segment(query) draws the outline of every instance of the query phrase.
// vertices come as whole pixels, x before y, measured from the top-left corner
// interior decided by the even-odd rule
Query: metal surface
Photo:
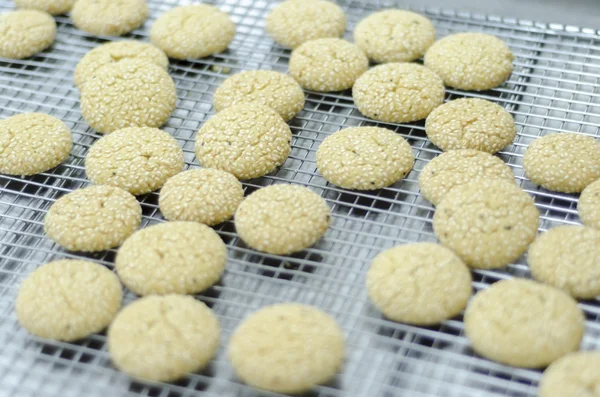
[[[73,130],[75,145],[68,160],[52,171],[28,178],[0,176],[0,396],[118,396],[122,395],[175,396],[189,395],[220,396],[272,395],[255,391],[236,380],[225,357],[225,347],[233,329],[248,313],[272,302],[295,301],[318,306],[335,316],[346,332],[348,344],[346,365],[334,382],[315,389],[313,396],[534,396],[541,372],[499,365],[474,355],[464,334],[461,318],[450,320],[437,327],[421,328],[386,321],[367,301],[363,279],[370,260],[381,250],[409,241],[435,241],[431,225],[433,207],[419,195],[417,180],[420,169],[439,152],[425,137],[422,123],[403,125],[379,123],[363,118],[354,106],[349,92],[334,94],[307,93],[306,109],[290,122],[294,134],[292,154],[277,173],[244,184],[247,193],[267,184],[292,182],[310,187],[328,200],[333,212],[333,225],[318,245],[288,258],[262,254],[247,248],[237,237],[231,221],[216,228],[229,247],[228,271],[218,285],[198,297],[212,307],[222,322],[222,348],[208,369],[174,384],[151,384],[132,381],[111,366],[103,334],[94,335],[79,343],[49,342],[30,336],[15,323],[14,302],[20,281],[38,266],[54,259],[82,256],[63,251],[43,235],[43,218],[48,208],[60,195],[88,184],[83,169],[84,155],[99,135],[87,127],[79,112],[78,93],[72,84],[73,67],[87,51],[102,42],[78,31],[65,16],[57,18],[59,35],[52,49],[23,62],[0,60],[0,118],[27,111],[45,112],[64,120]],[[600,37],[597,32],[545,24],[428,9],[425,14],[434,21],[440,37],[458,31],[482,31],[500,36],[516,53],[515,70],[507,83],[495,90],[479,93],[448,91],[448,100],[471,95],[497,101],[513,114],[518,125],[518,138],[499,155],[512,167],[522,188],[533,195],[543,218],[539,230],[566,223],[577,223],[576,196],[551,193],[541,190],[523,178],[522,155],[531,140],[553,131],[572,131],[593,136],[600,136]],[[177,85],[179,104],[164,129],[174,134],[184,149],[188,166],[197,167],[193,152],[195,132],[214,112],[211,106],[213,90],[228,76],[241,70],[260,69],[286,70],[289,52],[274,44],[264,33],[264,18],[273,3],[257,0],[223,0],[214,2],[233,17],[239,29],[228,52],[195,62],[172,62],[170,72]],[[316,172],[315,153],[320,141],[343,126],[378,125],[395,130],[410,141],[417,160],[409,177],[389,188],[367,193],[349,192],[327,184]],[[582,349],[600,348],[600,300],[580,303],[588,318]],[[529,275],[523,259],[504,271],[474,271],[474,287],[478,290],[504,277]],[[393,3],[352,1],[339,2],[348,14],[348,39],[356,22],[370,12]],[[151,19],[131,36],[145,40],[153,19],[176,4],[175,0],[150,0]],[[156,193],[140,197],[144,212],[143,226],[161,221]],[[86,257],[113,268],[114,251]],[[9,0],[0,0],[0,11],[13,8]],[[135,298],[128,292],[125,303]]]

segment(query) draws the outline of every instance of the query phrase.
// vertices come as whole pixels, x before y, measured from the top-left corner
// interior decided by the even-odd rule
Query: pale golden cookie
[[[28,58],[42,51],[50,46],[54,41],[56,33],[56,24],[53,18],[45,12],[34,10],[19,10],[0,13],[0,53],[0,57],[5,58],[21,59]]]
[[[545,370],[541,380],[538,395],[540,397],[600,397],[600,391],[600,351],[588,351],[571,353],[556,361]]]
[[[577,208],[580,219],[585,225],[596,229],[600,229],[600,180],[590,184],[584,189],[579,198]]]
[[[70,11],[72,7],[76,0],[14,0],[15,5],[20,9],[33,9],[46,12],[52,15],[59,15],[64,14]]]
[[[148,16],[149,11],[145,0],[77,0],[72,8],[71,14],[71,18],[76,27],[86,32],[96,35],[120,36],[130,32],[142,26]]]

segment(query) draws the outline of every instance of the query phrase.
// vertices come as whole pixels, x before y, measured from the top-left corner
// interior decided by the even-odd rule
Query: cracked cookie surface
[[[94,35],[120,36],[130,32],[139,27],[144,23],[148,16],[149,11],[147,5],[146,0],[77,0],[73,6],[70,15],[73,22],[77,28]]]
[[[30,57],[42,51],[50,46],[54,41],[56,33],[56,24],[53,18],[45,12],[34,10],[19,10],[2,13],[0,15],[0,57],[16,59],[22,59]]]

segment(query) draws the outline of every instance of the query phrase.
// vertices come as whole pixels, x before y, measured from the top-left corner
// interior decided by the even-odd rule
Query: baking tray
[[[206,370],[172,384],[140,383],[115,370],[107,353],[105,334],[96,334],[78,343],[52,342],[33,337],[18,326],[14,313],[14,301],[20,282],[38,266],[54,259],[84,257],[113,268],[114,250],[86,256],[66,252],[43,235],[43,218],[48,208],[61,195],[87,185],[83,165],[86,151],[101,136],[87,127],[79,111],[78,93],[71,82],[75,65],[87,51],[110,38],[93,38],[74,27],[67,16],[57,17],[58,33],[53,48],[25,61],[0,60],[0,119],[22,112],[44,112],[62,119],[73,130],[74,147],[67,161],[52,171],[28,178],[0,176],[0,396],[235,396],[274,395],[247,387],[234,377],[224,351],[233,328],[249,313],[268,304],[291,301],[318,306],[336,317],[347,335],[347,358],[344,369],[331,383],[315,388],[309,396],[535,396],[541,371],[510,368],[475,356],[465,335],[461,316],[434,327],[417,327],[386,321],[368,301],[363,283],[369,262],[379,251],[406,242],[435,241],[431,224],[433,208],[419,193],[417,178],[426,163],[440,152],[425,137],[423,123],[401,124],[378,123],[363,117],[354,106],[350,92],[326,94],[308,92],[305,109],[290,122],[293,133],[292,152],[285,164],[271,175],[244,183],[246,194],[273,183],[303,184],[323,196],[332,208],[333,222],[324,239],[312,248],[287,257],[262,254],[247,248],[237,236],[231,221],[215,228],[228,245],[228,269],[219,284],[197,297],[213,308],[222,323],[222,348]],[[562,224],[577,224],[576,196],[553,193],[540,189],[522,177],[522,156],[529,142],[549,132],[570,131],[593,136],[600,136],[600,33],[594,30],[436,9],[419,10],[433,20],[440,37],[456,32],[475,31],[493,34],[508,42],[516,56],[514,73],[506,83],[494,90],[477,93],[447,90],[447,99],[478,97],[498,102],[514,115],[519,133],[514,143],[499,154],[513,169],[520,186],[534,197],[541,214],[540,231]],[[193,152],[195,132],[212,114],[212,92],[227,77],[242,70],[267,69],[286,71],[290,52],[273,43],[264,33],[264,18],[275,3],[259,0],[225,0],[210,2],[230,14],[238,28],[235,39],[227,52],[194,62],[172,61],[169,72],[177,84],[178,106],[165,127],[184,148],[187,167],[197,167]],[[315,154],[319,143],[331,133],[348,126],[380,126],[392,129],[409,140],[416,158],[415,168],[402,182],[375,192],[352,192],[329,185],[316,171]],[[600,299],[579,303],[588,320],[582,350],[600,349]],[[391,1],[338,1],[348,15],[347,39],[358,21],[381,7],[400,5]],[[504,271],[474,270],[474,289],[479,290],[502,278],[530,276],[526,263],[522,259]],[[151,18],[129,37],[146,40],[153,20],[163,12],[184,2],[173,0],[150,0]],[[143,226],[163,221],[157,206],[157,193],[139,197],[143,208]],[[0,12],[13,8],[10,0],[0,0]],[[127,292],[125,304],[136,298]]]

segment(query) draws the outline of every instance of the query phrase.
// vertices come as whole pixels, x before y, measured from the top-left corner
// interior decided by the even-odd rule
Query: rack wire
[[[541,371],[511,368],[474,355],[464,334],[461,316],[434,327],[416,327],[385,320],[367,300],[363,280],[370,261],[379,251],[404,242],[435,241],[431,225],[433,207],[420,195],[417,180],[420,170],[440,151],[425,138],[423,123],[401,124],[379,123],[365,118],[356,110],[349,92],[326,94],[307,92],[306,108],[290,122],[294,137],[291,155],[279,170],[268,176],[244,183],[246,194],[272,183],[297,183],[320,193],[332,207],[333,223],[325,238],[314,247],[289,257],[261,254],[244,246],[230,221],[215,228],[228,246],[229,257],[226,273],[219,284],[197,297],[214,309],[222,324],[222,347],[226,345],[233,329],[247,314],[267,304],[292,301],[315,305],[334,315],[346,333],[348,345],[346,366],[333,382],[316,388],[309,396],[535,396]],[[20,282],[37,267],[53,259],[83,257],[113,268],[114,250],[87,256],[64,251],[43,235],[43,218],[50,205],[61,195],[89,184],[82,165],[87,149],[100,137],[83,122],[72,78],[75,65],[87,51],[111,38],[94,38],[76,29],[67,16],[57,17],[58,33],[52,48],[32,58],[20,61],[0,59],[0,119],[29,110],[47,113],[64,120],[73,131],[74,147],[67,161],[55,169],[30,178],[0,176],[0,396],[192,396],[250,396],[275,394],[256,391],[236,379],[225,357],[224,347],[206,370],[169,384],[135,382],[113,368],[107,353],[104,334],[96,334],[78,343],[53,342],[30,336],[17,325],[13,305]],[[600,32],[588,29],[435,9],[418,10],[433,20],[440,37],[460,31],[479,31],[494,34],[507,42],[516,56],[514,74],[498,89],[478,93],[447,90],[447,100],[463,97],[479,97],[495,101],[512,113],[518,126],[517,140],[498,155],[511,166],[521,187],[533,196],[542,216],[541,231],[560,224],[577,224],[576,196],[548,192],[533,185],[522,175],[522,156],[529,142],[549,132],[570,131],[600,137]],[[227,52],[194,62],[172,61],[169,72],[177,84],[178,108],[163,128],[173,134],[184,149],[187,167],[198,167],[192,150],[196,131],[214,112],[211,103],[214,90],[226,77],[241,70],[262,69],[286,71],[290,52],[273,43],[264,33],[264,18],[274,3],[262,0],[220,0],[209,2],[229,13],[238,26],[237,35]],[[331,133],[348,126],[381,126],[392,129],[409,140],[416,158],[414,170],[402,181],[379,191],[363,193],[343,190],[329,184],[316,172],[315,153],[320,142]],[[582,350],[600,349],[600,299],[579,303],[587,318]],[[396,5],[393,1],[340,0],[349,20],[346,36],[350,40],[354,25],[372,11]],[[503,270],[475,270],[473,286],[477,291],[500,279],[530,274],[522,259]],[[170,0],[148,0],[152,17],[129,37],[147,40],[150,26],[159,14],[186,1]],[[163,221],[157,207],[156,192],[140,197],[143,209],[143,226]],[[0,12],[14,8],[9,0],[0,0]],[[126,292],[125,304],[136,298]]]

